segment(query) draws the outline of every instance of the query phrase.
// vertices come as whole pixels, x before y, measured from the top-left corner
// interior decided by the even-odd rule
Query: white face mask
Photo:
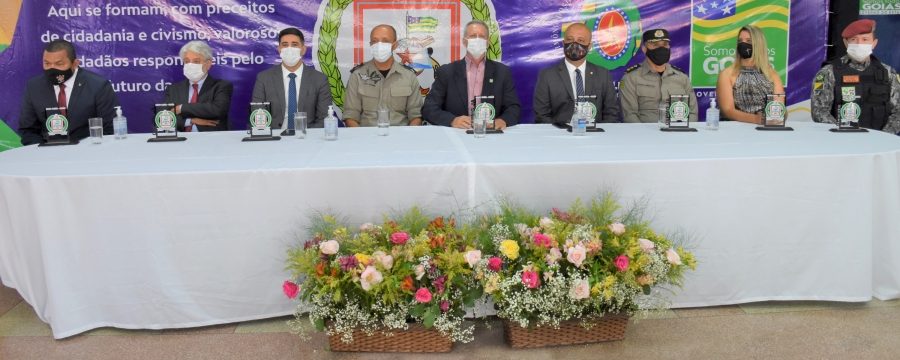
[[[487,43],[486,39],[478,38],[467,39],[467,52],[473,56],[473,57],[478,58],[482,57],[486,53],[487,47]]]
[[[183,74],[191,83],[195,83],[202,79],[206,74],[203,69],[203,65],[201,64],[189,63],[185,63],[183,69]]]
[[[392,55],[392,43],[378,42],[370,46],[370,49],[373,55],[373,57],[377,62],[382,63],[388,60]]]
[[[873,44],[849,44],[847,48],[847,53],[850,58],[857,62],[864,62],[871,54],[873,50]]]
[[[283,64],[289,67],[296,66],[300,61],[303,55],[301,49],[297,47],[286,47],[281,50],[280,54]]]

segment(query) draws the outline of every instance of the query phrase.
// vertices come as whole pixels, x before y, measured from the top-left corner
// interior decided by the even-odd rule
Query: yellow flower
[[[516,241],[512,240],[503,240],[500,244],[500,249],[501,253],[509,259],[514,260],[519,257],[519,252],[520,248]]]
[[[604,297],[607,301],[612,299],[614,295],[614,293],[612,289],[611,288],[609,289],[604,290],[603,295]]]
[[[358,253],[354,255],[359,263],[363,265],[368,265],[370,264],[371,256],[365,254],[359,253]]]
[[[600,293],[601,289],[601,283],[598,282],[592,287],[590,291],[592,296],[595,296]]]

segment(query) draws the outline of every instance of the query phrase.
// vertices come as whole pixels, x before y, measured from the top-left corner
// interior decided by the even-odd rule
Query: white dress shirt
[[[585,95],[591,95],[586,93],[586,89],[585,85],[586,75],[585,71],[586,67],[586,59],[580,66],[576,67],[567,60],[565,62],[569,75],[572,86],[573,101],[578,101],[577,96],[578,96],[576,84],[576,77],[575,70],[578,69],[580,70],[582,78],[582,86],[585,91]]]

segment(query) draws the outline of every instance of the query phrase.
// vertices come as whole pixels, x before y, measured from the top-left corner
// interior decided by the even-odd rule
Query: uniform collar
[[[648,59],[645,59],[644,62],[645,62],[644,66],[641,67],[644,74],[652,74],[657,75],[658,73],[651,68],[651,65]],[[663,72],[663,76],[667,76],[672,74],[673,70],[670,64],[666,62],[665,67]]]

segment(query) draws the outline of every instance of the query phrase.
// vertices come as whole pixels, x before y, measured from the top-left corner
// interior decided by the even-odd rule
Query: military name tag
[[[844,75],[842,78],[843,83],[854,84],[858,83],[860,82],[859,77],[858,75]]]

